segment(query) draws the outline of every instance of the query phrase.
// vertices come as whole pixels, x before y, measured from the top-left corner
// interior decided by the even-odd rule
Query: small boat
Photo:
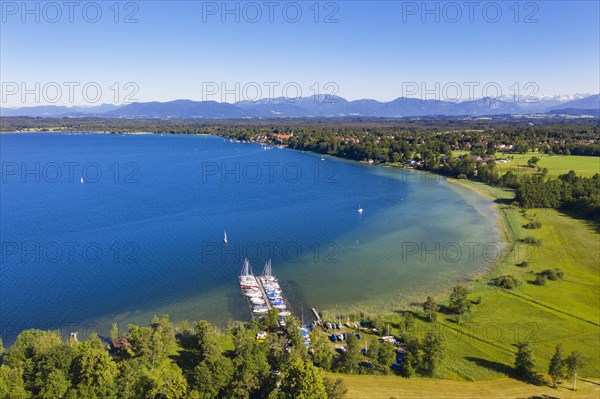
[[[80,182],[82,185],[85,181],[83,177],[80,178]]]
[[[227,245],[228,241],[227,234],[225,230],[224,232],[224,244]]]
[[[321,157],[321,161],[324,161],[325,159],[322,155]]]
[[[361,206],[359,204],[359,207],[357,211],[360,215],[361,214],[363,213],[363,210]]]

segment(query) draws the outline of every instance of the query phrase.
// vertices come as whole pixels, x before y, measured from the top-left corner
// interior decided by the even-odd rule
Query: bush
[[[462,173],[458,175],[457,178],[460,179],[467,179],[467,175]]]
[[[510,275],[505,275],[496,278],[492,280],[493,285],[494,285],[501,288],[508,289],[512,289],[518,286],[519,282],[514,276]]]
[[[555,281],[561,279],[563,279],[564,275],[564,272],[558,268],[553,268],[555,269],[547,269],[537,274],[543,276],[549,280]]]
[[[527,223],[526,225],[522,226],[527,229],[537,229],[541,228],[542,225],[541,222],[537,221],[532,221],[534,222]]]
[[[537,274],[536,277],[535,281],[534,279],[534,284],[541,286],[545,285],[547,280],[546,276],[545,276],[541,274]]]
[[[520,267],[526,267],[528,266],[528,262],[527,261],[523,261],[517,264],[516,265]]]
[[[520,240],[522,243],[539,246],[542,242],[538,238],[530,236],[528,236]]]

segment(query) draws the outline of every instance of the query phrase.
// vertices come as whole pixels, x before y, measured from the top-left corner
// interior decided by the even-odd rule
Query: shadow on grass
[[[169,357],[183,370],[193,370],[199,363],[199,356],[197,352],[194,347],[195,342],[195,336],[190,333],[180,333],[176,334],[177,341],[179,341],[181,346],[181,350],[175,355]]]
[[[501,205],[510,205],[514,203],[515,201],[515,199],[514,198],[508,199],[510,198],[498,198],[494,200],[495,203]]]
[[[598,382],[593,381],[581,378],[577,379],[580,381],[584,381],[584,382],[600,386],[600,383]]]
[[[491,361],[485,359],[474,357],[466,357],[465,359],[481,367],[504,374],[509,377],[515,378],[514,369],[510,366],[502,363]]]
[[[572,210],[561,209],[557,211],[559,214],[583,221],[586,225],[586,226],[595,231],[595,233],[600,233],[600,215],[586,215],[576,211]]]

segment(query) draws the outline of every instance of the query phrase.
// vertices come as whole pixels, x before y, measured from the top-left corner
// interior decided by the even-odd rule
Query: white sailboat
[[[226,246],[228,242],[227,234],[225,230],[224,232],[224,239],[223,241]]]
[[[363,210],[361,206],[359,204],[359,207],[357,211],[360,215],[361,214],[363,213]]]
[[[82,185],[85,181],[83,177],[80,178],[80,182]]]
[[[272,271],[271,260],[269,259],[265,264],[265,266],[262,273],[264,277],[268,279],[272,277]]]
[[[245,259],[241,273],[239,277],[240,285],[242,289],[249,290],[258,290],[258,283],[255,277],[252,273],[248,259]]]

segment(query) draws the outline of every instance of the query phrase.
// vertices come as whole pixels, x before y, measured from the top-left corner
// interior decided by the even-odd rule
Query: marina
[[[286,327],[285,317],[290,316],[292,313],[279,284],[278,280],[272,273],[272,265],[271,260],[267,261],[261,276],[254,276],[249,260],[245,258],[239,278],[240,288],[248,304],[252,318],[258,318],[263,316],[273,309],[276,309],[279,318],[278,321],[280,326]]]

